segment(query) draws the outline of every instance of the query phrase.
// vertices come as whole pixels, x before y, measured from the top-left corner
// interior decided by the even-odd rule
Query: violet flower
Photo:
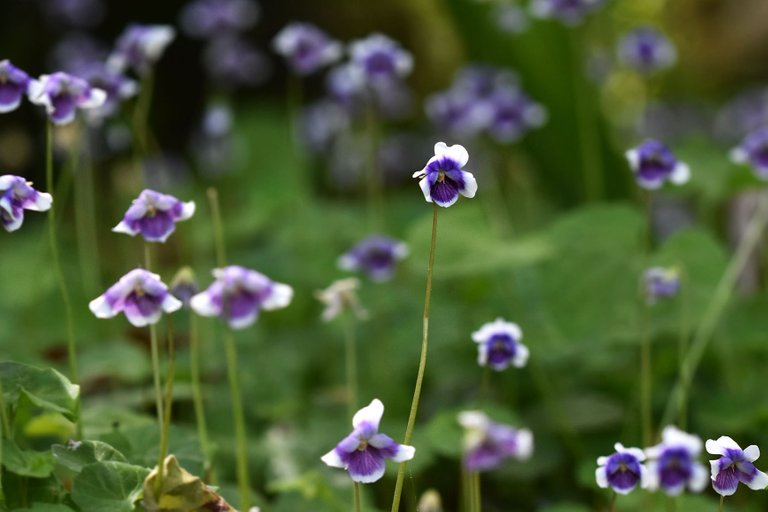
[[[461,169],[468,162],[469,156],[465,148],[459,144],[448,147],[444,142],[438,142],[434,147],[435,156],[431,158],[423,169],[414,173],[413,178],[420,178],[419,185],[427,202],[432,202],[442,207],[448,207],[454,204],[460,195],[470,198],[474,197],[477,190],[477,182],[472,174]]]
[[[274,282],[261,273],[239,266],[234,265],[213,270],[214,282],[204,291],[192,297],[191,302],[191,308],[198,314],[202,316],[218,316],[223,318],[232,329],[243,329],[251,325],[256,321],[261,310],[269,311],[286,307],[291,302],[293,295],[293,289],[285,284]]]
[[[97,124],[117,113],[122,102],[135,96],[139,90],[138,84],[124,75],[115,71],[104,63],[98,62],[81,68],[77,75],[88,81],[92,86],[104,91],[106,95],[104,103],[99,107],[87,111],[87,118]]]
[[[167,47],[174,39],[176,35],[175,29],[169,25],[153,25],[131,24],[123,32],[117,40],[115,49],[108,59],[108,65],[113,69],[119,72],[123,72],[127,69],[131,69],[140,75],[145,75],[161,57]]]
[[[28,88],[29,100],[33,103],[44,106],[51,121],[57,125],[68,124],[74,120],[77,109],[95,109],[101,107],[105,102],[107,98],[106,92],[100,89],[92,87],[89,83],[81,78],[73,76],[63,72],[57,72],[50,75],[43,75],[37,80],[30,80]]]
[[[534,17],[556,19],[568,26],[574,26],[579,24],[583,19],[600,5],[601,0],[532,0],[530,5],[531,13]]]
[[[644,74],[649,74],[672,67],[675,63],[677,58],[675,47],[669,39],[660,31],[654,27],[639,27],[626,34],[619,42],[617,51],[619,60],[628,66]]]
[[[324,32],[312,24],[295,22],[284,27],[274,38],[272,44],[274,51],[284,57],[293,71],[299,75],[310,75],[321,68],[339,60],[342,54],[341,44],[331,38]]]
[[[491,421],[485,413],[478,411],[466,411],[459,414],[458,421],[465,430],[463,465],[469,471],[486,471],[496,469],[506,459],[511,458],[519,460],[529,459],[533,450],[533,435],[528,429],[516,429],[510,426]]]
[[[165,242],[170,235],[174,232],[176,223],[189,219],[195,212],[195,202],[182,202],[173,196],[159,193],[153,190],[145,189],[140,194],[132,203],[121,222],[113,228],[114,232],[127,234],[131,236],[141,234],[146,241],[153,242]]]
[[[742,450],[734,440],[727,436],[722,436],[715,440],[711,439],[707,440],[705,446],[708,453],[721,456],[718,460],[710,460],[711,468],[711,479],[714,490],[722,496],[729,496],[735,493],[740,482],[755,490],[765,489],[768,484],[768,475],[755,467],[753,463],[760,455],[760,449],[755,445],[751,445]]]
[[[257,3],[251,0],[196,0],[187,4],[180,13],[180,23],[183,30],[190,36],[200,38],[207,38],[219,35],[227,32],[242,31],[252,27],[259,19],[259,7]]]
[[[412,55],[405,50],[396,42],[383,34],[375,33],[364,39],[354,41],[348,46],[352,64],[362,70],[370,83],[381,81],[385,82],[403,78],[411,72],[413,65]]]
[[[732,162],[740,164],[748,164],[752,167],[755,174],[760,180],[768,180],[768,126],[764,126],[749,133],[743,140],[739,146],[731,150],[730,155]]]
[[[672,426],[666,426],[662,433],[662,443],[645,450],[647,456],[649,460],[647,464],[648,472],[648,489],[655,490],[660,487],[670,496],[678,495],[687,487],[694,492],[701,492],[706,486],[708,479],[707,469],[697,459],[702,449],[702,440],[697,436],[688,434]]]
[[[678,294],[680,287],[680,277],[678,272],[675,268],[669,269],[658,267],[653,267],[646,270],[643,275],[643,283],[645,291],[646,300],[648,304],[655,304],[659,298],[671,298]]]
[[[609,456],[602,456],[597,459],[596,480],[599,487],[604,488],[611,487],[617,494],[628,494],[639,485],[642,489],[648,487],[648,471],[643,462],[646,456],[640,448],[626,448],[620,443],[615,443],[615,453]]]
[[[22,225],[24,218],[24,210],[37,211],[46,211],[51,207],[52,197],[49,193],[39,192],[33,188],[31,183],[21,176],[9,175],[2,175],[0,179],[0,221],[6,231],[11,232],[18,230]]]
[[[180,309],[183,304],[169,292],[167,287],[160,279],[158,275],[142,269],[134,269],[124,276],[103,294],[90,302],[89,308],[97,318],[111,318],[122,312],[133,326],[140,327],[157,323],[160,319],[163,312],[170,313]]]
[[[677,185],[682,185],[690,179],[690,170],[687,164],[679,161],[668,147],[659,141],[648,139],[636,148],[631,149],[626,152],[628,162],[639,186],[648,190],[659,189],[667,180]]]
[[[525,132],[532,128],[537,128],[543,125],[546,120],[546,110],[540,105],[534,102],[521,90],[517,87],[505,87],[494,94],[490,100],[493,107],[493,112],[488,129],[490,136],[498,142],[507,143],[519,140]]]
[[[388,458],[396,462],[403,462],[413,459],[415,452],[415,447],[399,444],[384,434],[378,432],[379,424],[384,411],[384,406],[380,400],[374,399],[368,406],[359,410],[353,417],[353,431],[332,450],[323,456],[321,460],[330,467],[335,467],[347,470],[353,481],[363,483],[372,483],[382,478],[385,472],[385,463]]]
[[[20,104],[22,98],[27,92],[28,86],[30,82],[30,78],[27,73],[16,67],[7,59],[0,61],[0,113],[6,113],[15,110]]]
[[[379,282],[391,279],[394,274],[396,264],[408,255],[409,249],[405,243],[385,236],[374,235],[366,238],[357,244],[341,256],[338,261],[338,267],[343,270],[355,272],[364,272],[372,281]]]
[[[338,65],[333,68],[327,73],[325,81],[325,87],[328,94],[333,100],[346,107],[353,107],[366,95],[366,76],[363,70],[351,63],[346,64]]]
[[[478,365],[487,366],[497,371],[502,371],[511,365],[519,369],[526,365],[529,355],[529,349],[521,343],[522,337],[522,332],[518,325],[499,318],[492,322],[486,323],[477,331],[472,334],[472,339],[478,344]]]

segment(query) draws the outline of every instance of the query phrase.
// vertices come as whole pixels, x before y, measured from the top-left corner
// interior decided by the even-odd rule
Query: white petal
[[[596,469],[595,474],[597,485],[601,488],[607,488],[608,484],[606,470],[605,466],[601,466]]]
[[[698,436],[687,433],[671,425],[669,425],[663,430],[662,437],[664,444],[670,445],[681,446],[685,447],[694,458],[702,451],[702,441]]]
[[[477,183],[475,178],[472,173],[462,171],[462,176],[464,180],[465,184],[464,189],[458,191],[460,194],[468,198],[472,198],[475,196],[477,189]]]
[[[734,147],[729,153],[730,160],[734,163],[741,164],[748,162],[748,156],[747,152],[742,149],[744,148],[738,147]]]
[[[430,203],[432,202],[431,194],[430,185],[426,177],[419,181],[419,185],[423,193],[425,200]]]
[[[456,144],[447,148],[445,154],[450,158],[459,163],[459,166],[462,167],[468,163],[469,157],[467,150],[461,145]]]
[[[676,185],[680,185],[684,184],[688,182],[690,178],[690,169],[688,165],[682,162],[678,162],[670,176],[670,181]]]
[[[378,399],[374,399],[368,406],[361,409],[353,416],[353,427],[356,428],[364,422],[373,425],[376,430],[377,430],[384,411],[383,403]]]
[[[403,462],[408,461],[413,459],[415,455],[415,449],[413,446],[405,445],[399,445],[398,450],[392,458],[393,462]]]
[[[724,455],[727,448],[728,449],[735,449],[740,450],[740,446],[731,438],[727,436],[722,436],[715,440],[710,439],[705,442],[706,451],[711,454],[716,455]]]
[[[114,232],[127,234],[131,236],[135,236],[138,232],[138,230],[134,230],[124,221],[122,221],[111,230]]]
[[[334,449],[322,456],[321,459],[325,464],[331,467],[342,468],[343,470],[346,466],[337,453],[335,449]]]
[[[353,255],[345,254],[338,258],[337,264],[338,268],[342,270],[351,271],[356,271],[358,268],[357,259],[352,256]]]
[[[518,453],[517,458],[521,460],[528,459],[532,455],[533,451],[533,435],[531,431],[527,429],[522,429],[518,431],[517,444],[518,442]]]
[[[457,420],[462,427],[468,429],[484,429],[489,424],[490,420],[484,412],[480,411],[464,411],[458,414]]]
[[[89,308],[94,315],[98,318],[112,318],[117,314],[108,303],[105,297],[103,295],[92,300],[89,304]]]
[[[289,305],[293,296],[293,290],[291,286],[280,283],[274,283],[272,289],[271,293],[261,305],[262,309],[267,310],[272,310],[282,308]]]
[[[745,456],[749,462],[753,462],[759,458],[760,454],[760,449],[755,445],[751,445],[743,450]]]
[[[30,101],[35,104],[45,106],[48,113],[52,113],[54,109],[49,97],[45,93],[45,87],[44,82],[47,81],[47,75],[42,75],[39,80],[30,80],[27,89],[27,94]]]
[[[640,479],[640,487],[645,489],[649,488],[650,482],[649,471],[645,464],[641,464],[640,467],[641,472]]]
[[[2,224],[7,232],[13,232],[17,230],[22,226],[24,218],[22,213],[21,215],[14,216],[9,224]]]
[[[424,169],[416,171],[412,174],[412,178],[419,178],[427,175],[425,169]]]
[[[710,468],[710,480],[715,481],[717,476],[719,472],[719,459],[717,460],[710,460],[709,462],[711,467]]]
[[[629,164],[633,171],[637,170],[639,166],[639,157],[637,149],[631,149],[627,151],[626,150],[625,155],[629,163]]]
[[[182,307],[182,302],[172,295],[173,294],[168,293],[162,303],[162,308],[166,313],[170,313],[176,311]]]
[[[257,320],[258,316],[258,309],[255,309],[254,311],[245,316],[236,318],[231,318],[227,319],[228,326],[235,330],[239,330],[244,329],[252,325]]]
[[[350,476],[353,481],[361,483],[373,483],[377,481],[382,478],[385,472],[385,466],[383,463],[382,466],[374,472],[370,474],[366,475],[352,474],[350,471]]]
[[[529,357],[529,349],[524,345],[518,343],[517,351],[512,363],[514,367],[521,368],[525,366]]]
[[[437,142],[434,147],[434,151],[435,157],[441,157],[445,155],[446,155],[448,147],[444,142]]]
[[[690,490],[697,493],[703,491],[707,485],[709,481],[709,476],[706,469],[703,465],[699,463],[695,463],[693,467],[693,472],[688,484]]]
[[[103,90],[97,88],[93,88],[88,99],[78,104],[78,107],[84,109],[89,109],[101,107],[105,102],[107,98],[107,93]]]
[[[196,206],[193,200],[188,202],[182,202],[182,210],[178,220],[186,220],[192,217],[195,211]]]
[[[131,309],[125,309],[124,312],[128,320],[133,326],[138,327],[143,327],[148,325],[157,323],[160,319],[162,315],[162,311],[160,310],[157,311],[148,316],[146,316],[138,312]]]
[[[762,471],[758,471],[755,475],[751,482],[745,483],[748,487],[754,490],[762,490],[768,487],[768,475]]]
[[[53,200],[51,195],[49,193],[39,192],[34,204],[26,207],[26,209],[36,211],[46,211],[50,209]]]
[[[205,316],[217,316],[221,314],[221,307],[213,302],[209,294],[204,291],[193,296],[190,300],[190,306],[198,315]]]
[[[478,344],[478,365],[483,367],[486,366],[487,362],[487,352],[485,348],[481,343],[479,346]]]

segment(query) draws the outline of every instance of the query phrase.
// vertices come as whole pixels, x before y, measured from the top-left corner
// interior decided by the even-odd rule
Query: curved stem
[[[201,384],[200,365],[200,344],[197,323],[197,318],[195,314],[190,314],[190,366],[193,401],[199,442],[203,457],[205,481],[209,481],[208,477],[211,469],[211,455],[209,447],[207,428]]]
[[[78,383],[79,379],[78,372],[76,342],[71,301],[65,277],[62,269],[57,242],[56,227],[56,205],[52,203],[48,212],[49,219],[48,226],[49,241],[54,270],[64,305],[65,311],[67,334],[67,347],[70,377],[73,383]],[[53,166],[53,125],[49,119],[46,123],[46,185],[49,192],[54,191]],[[81,400],[79,392],[75,402],[76,432],[76,437],[81,440],[83,433],[80,406]]]
[[[438,211],[438,206],[433,203],[433,216],[432,229],[425,296],[425,302],[422,321],[423,328],[420,361],[417,376],[409,417],[404,438],[403,444],[409,445],[412,438],[426,366],[428,347],[429,318],[432,287],[432,281],[435,257]],[[407,462],[401,462],[398,471],[391,512],[398,512],[404,480]]]

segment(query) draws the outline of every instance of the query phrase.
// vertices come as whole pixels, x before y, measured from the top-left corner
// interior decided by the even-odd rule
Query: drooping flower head
[[[659,189],[667,180],[677,185],[682,185],[690,179],[690,171],[688,165],[679,161],[666,145],[656,140],[648,139],[636,148],[631,149],[626,152],[626,156],[639,186],[648,190]]]
[[[180,301],[185,309],[190,307],[191,298],[199,292],[199,288],[194,271],[191,267],[186,266],[179,269],[179,270],[171,281],[170,289],[170,293]]]
[[[26,94],[30,78],[27,73],[16,67],[7,59],[0,61],[0,113],[5,113],[15,110],[19,105],[23,96]]]
[[[372,280],[377,282],[386,281],[393,276],[397,263],[408,255],[409,251],[405,243],[385,236],[377,235],[372,235],[359,242],[339,258],[338,265],[340,269],[353,272],[363,272]]]
[[[704,465],[697,461],[702,449],[702,440],[697,436],[688,434],[672,426],[666,426],[662,433],[662,443],[645,450],[648,460],[648,486],[652,491],[661,488],[670,496],[679,495],[686,487],[695,492],[701,492],[706,486],[708,479],[708,474]]]
[[[646,300],[648,304],[652,304],[656,303],[658,299],[674,297],[678,294],[680,287],[680,276],[678,270],[674,268],[653,267],[646,270],[643,275],[643,282]]]
[[[350,42],[349,51],[352,63],[362,70],[370,83],[390,81],[403,78],[411,72],[413,65],[413,60],[411,54],[403,49],[397,42],[382,34],[374,33],[363,39]]]
[[[167,25],[152,25],[130,24],[117,40],[115,49],[108,59],[108,65],[120,73],[130,68],[140,75],[146,74],[155,63],[160,59],[166,48],[174,39],[176,34],[174,27]]]
[[[112,318],[122,311],[130,323],[137,327],[141,327],[156,323],[160,320],[163,312],[170,313],[180,309],[183,303],[169,293],[168,288],[160,279],[158,275],[142,269],[134,269],[124,276],[103,294],[90,302],[89,308],[97,318]]]
[[[438,142],[434,148],[435,155],[427,163],[423,170],[413,173],[413,178],[421,178],[419,184],[427,202],[432,202],[442,207],[448,207],[454,204],[460,195],[470,198],[474,197],[477,189],[477,183],[473,175],[469,172],[461,170],[468,161],[469,156],[465,148],[460,145],[447,146],[444,142]]]
[[[601,0],[532,0],[531,5],[531,14],[540,18],[549,18],[556,19],[567,25],[572,26],[578,25],[583,19],[600,5]]]
[[[735,493],[740,482],[755,490],[765,489],[768,484],[768,475],[755,467],[753,463],[760,455],[760,449],[755,445],[751,445],[742,450],[734,440],[727,436],[722,436],[715,440],[711,439],[707,440],[705,446],[708,453],[721,456],[718,460],[710,460],[712,486],[717,493],[723,496],[729,496]]]
[[[525,366],[529,356],[529,349],[521,343],[522,337],[522,332],[518,325],[499,318],[492,322],[486,323],[477,331],[472,334],[472,338],[478,345],[478,365],[483,366],[488,366],[497,371],[505,370],[510,365],[519,368]]]
[[[676,61],[676,50],[671,41],[660,31],[654,27],[638,27],[627,34],[619,41],[617,50],[620,61],[626,65],[644,74],[649,74],[672,67]]]
[[[743,140],[740,145],[731,150],[730,156],[732,161],[739,164],[746,163],[752,167],[755,174],[760,180],[768,180],[768,126],[763,126],[749,133]]]
[[[0,221],[6,231],[12,232],[20,228],[24,219],[24,210],[37,211],[45,211],[49,209],[52,203],[52,198],[50,194],[36,191],[32,186],[32,184],[22,177],[13,175],[2,175],[0,179]]]
[[[648,487],[648,471],[643,462],[646,456],[640,448],[626,448],[620,443],[615,443],[615,453],[609,456],[602,456],[597,459],[596,480],[599,487],[604,488],[611,487],[617,494],[627,494],[636,488],[638,484],[643,488]]]
[[[323,321],[331,321],[347,309],[348,309],[360,319],[367,318],[367,312],[362,306],[357,295],[357,291],[360,287],[360,281],[354,277],[335,281],[327,288],[319,291],[315,293],[316,298],[324,304],[325,308],[322,314]]]
[[[385,472],[385,463],[388,458],[396,462],[403,462],[413,459],[415,452],[415,447],[399,444],[384,434],[378,432],[380,421],[384,411],[384,406],[380,400],[374,399],[368,406],[359,410],[353,417],[353,431],[332,450],[323,456],[321,460],[330,467],[342,468],[348,471],[353,481],[363,483],[372,483],[382,478]]]
[[[28,87],[29,100],[33,103],[44,106],[51,121],[57,125],[68,124],[74,120],[77,109],[94,109],[102,106],[107,98],[106,91],[93,87],[86,81],[81,78],[73,76],[63,72],[57,72],[50,75],[41,75],[38,80],[31,80]]]
[[[183,30],[190,36],[200,38],[207,38],[229,32],[242,31],[252,27],[257,21],[259,17],[259,7],[257,3],[251,0],[195,0],[184,7],[180,15],[180,23]]]
[[[214,282],[204,291],[192,297],[191,306],[196,313],[203,316],[218,316],[225,320],[232,329],[242,329],[251,325],[256,321],[261,310],[269,311],[286,307],[290,303],[293,296],[293,289],[285,284],[274,282],[261,273],[239,266],[234,265],[213,270]]]
[[[132,203],[121,222],[113,228],[114,232],[123,233],[133,236],[141,234],[147,242],[165,242],[170,235],[174,232],[176,223],[188,219],[195,213],[195,202],[182,202],[173,196],[159,193],[153,190],[145,189],[140,194]]]
[[[310,75],[321,68],[338,60],[342,54],[341,44],[333,40],[324,32],[312,24],[295,22],[284,27],[275,37],[273,41],[273,49],[286,59],[292,70],[299,75]]]
[[[497,468],[506,459],[511,458],[519,460],[529,459],[533,450],[533,435],[528,429],[516,429],[510,426],[494,422],[484,413],[480,411],[466,411],[459,414],[458,421],[465,428],[463,464],[468,471],[487,471]]]

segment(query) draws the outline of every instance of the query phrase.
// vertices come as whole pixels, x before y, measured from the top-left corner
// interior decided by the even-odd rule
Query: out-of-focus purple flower
[[[124,31],[117,40],[115,49],[108,59],[108,65],[113,69],[121,73],[130,68],[140,75],[145,75],[161,57],[170,43],[175,39],[176,33],[175,29],[169,25],[153,25],[131,24]]]
[[[50,23],[57,27],[66,26],[78,28],[92,28],[100,24],[104,19],[106,12],[106,5],[100,0],[43,0],[41,6],[43,13]]]
[[[601,0],[532,0],[530,7],[532,15],[541,18],[551,18],[556,19],[567,25],[572,26],[578,25],[582,20],[602,3]]]
[[[191,267],[185,266],[178,271],[171,282],[170,289],[170,293],[180,301],[185,309],[190,307],[191,298],[199,292],[199,288],[194,271]]]
[[[641,27],[633,30],[627,34],[619,41],[617,51],[620,61],[626,65],[644,74],[649,74],[672,67],[675,63],[677,55],[675,47],[669,39],[660,31],[653,27]]]
[[[235,35],[222,35],[212,40],[206,48],[203,55],[203,63],[210,78],[222,86],[229,87],[254,86],[261,84],[267,79],[270,73],[270,67],[268,59],[261,51],[248,41]]]
[[[69,123],[74,120],[77,108],[84,109],[95,109],[101,107],[107,99],[107,93],[100,89],[92,87],[89,83],[81,78],[60,72],[49,75],[41,75],[38,80],[30,80],[28,87],[28,99],[33,103],[44,106],[50,119],[54,124],[61,125]]]
[[[360,287],[360,281],[356,278],[347,278],[335,281],[327,288],[317,291],[315,297],[326,306],[322,314],[322,319],[327,322],[332,320],[348,309],[359,319],[363,319],[367,317],[368,313],[362,306],[357,295],[357,291]]]
[[[504,32],[512,34],[520,34],[524,32],[528,26],[528,19],[525,12],[522,8],[515,4],[502,3],[497,5],[493,12],[492,19],[500,29]]]
[[[672,426],[668,426],[663,430],[661,443],[645,450],[648,460],[648,489],[655,490],[661,488],[669,495],[674,496],[679,494],[687,487],[694,492],[701,492],[706,486],[708,479],[707,469],[697,459],[702,449],[702,440],[697,436],[688,434]]]
[[[638,448],[626,448],[620,443],[615,443],[615,453],[609,456],[602,456],[597,459],[596,480],[599,487],[604,488],[611,487],[617,494],[627,494],[636,488],[638,483],[642,489],[648,487],[648,471],[643,462],[645,458],[644,452]]]
[[[191,150],[194,152],[202,170],[210,175],[219,175],[225,173],[231,168],[233,159],[233,145],[231,136],[233,123],[233,114],[231,108],[225,104],[213,104],[206,109],[200,128],[193,137]]]
[[[352,64],[362,70],[369,83],[380,81],[389,81],[403,78],[411,72],[413,65],[413,60],[411,54],[404,50],[397,42],[382,34],[374,33],[363,39],[350,42],[349,50]]]
[[[97,124],[117,113],[122,102],[136,95],[139,90],[138,84],[133,80],[114,70],[104,63],[99,62],[81,68],[77,75],[89,82],[94,87],[106,92],[106,99],[102,105],[87,112],[88,119]]]
[[[484,413],[480,411],[466,411],[459,414],[458,421],[465,430],[463,465],[469,471],[488,471],[498,468],[505,459],[511,458],[519,460],[524,460],[531,457],[533,450],[533,435],[528,429],[516,429],[510,426],[494,422]]]
[[[469,157],[465,148],[459,144],[448,147],[444,142],[438,142],[434,148],[435,155],[427,163],[423,169],[414,173],[413,178],[420,178],[419,185],[427,202],[432,202],[442,207],[448,207],[454,204],[460,195],[470,198],[474,197],[477,190],[477,183],[473,175],[469,172],[461,170],[468,161]]]
[[[326,89],[330,97],[341,104],[346,106],[350,106],[357,101],[365,94],[366,84],[365,74],[362,69],[350,63],[346,63],[335,67],[330,70],[326,77]]]
[[[403,462],[413,459],[415,452],[415,447],[399,444],[384,434],[378,432],[379,424],[384,411],[384,406],[380,400],[374,399],[368,406],[359,410],[353,417],[353,431],[339,443],[336,447],[321,458],[324,463],[331,467],[346,469],[353,481],[363,483],[372,483],[382,478],[385,472],[386,460],[390,459],[396,462]]]
[[[705,446],[708,453],[721,456],[718,460],[710,460],[711,468],[711,479],[714,490],[722,496],[729,496],[735,493],[740,482],[755,490],[764,490],[768,484],[768,475],[755,467],[753,463],[760,455],[760,449],[755,445],[751,445],[743,450],[733,439],[727,436],[722,436],[715,440],[711,439],[707,440]]]
[[[195,0],[186,5],[180,13],[180,23],[183,30],[190,36],[200,38],[206,38],[220,35],[227,32],[242,31],[252,27],[259,19],[259,7],[257,3],[251,0]]]
[[[678,294],[680,287],[680,275],[676,268],[671,268],[653,267],[646,270],[643,275],[643,282],[646,300],[647,304],[655,304],[658,299],[674,297]]]
[[[168,288],[160,279],[158,275],[142,269],[134,269],[124,276],[103,294],[90,302],[89,309],[98,318],[111,318],[122,312],[133,326],[140,327],[157,323],[160,319],[163,312],[170,313],[179,309],[183,305],[180,301],[168,292]]]
[[[425,104],[427,116],[435,127],[458,138],[471,137],[476,135],[488,126],[492,112],[489,104],[477,101],[475,96],[461,90],[453,88],[430,95]]]
[[[486,323],[477,331],[472,334],[472,339],[478,344],[478,365],[483,366],[488,366],[497,371],[502,371],[511,365],[518,368],[525,366],[529,356],[529,349],[521,343],[523,335],[518,325],[499,318],[492,322]]]
[[[123,233],[133,236],[141,234],[147,242],[165,242],[170,235],[174,232],[176,223],[188,219],[195,213],[195,202],[183,202],[170,195],[162,194],[153,190],[145,189],[140,194],[132,203],[121,222],[113,228],[114,232]]]
[[[768,180],[768,126],[764,126],[753,131],[744,138],[740,145],[731,150],[730,156],[733,163],[745,164],[749,164],[753,169],[756,176],[763,180]]]
[[[740,93],[723,105],[716,116],[715,127],[717,135],[722,139],[730,143],[742,139],[750,133],[768,124],[768,89],[764,88],[749,89]]]
[[[497,90],[519,86],[519,79],[516,73],[506,69],[502,69],[488,64],[478,64],[477,63],[467,65],[458,70],[454,77],[452,88],[466,92],[477,98],[490,98]]]
[[[232,329],[242,329],[251,325],[256,321],[261,310],[269,311],[286,307],[291,302],[293,295],[293,289],[285,284],[274,282],[261,273],[239,266],[233,266],[213,270],[214,282],[204,291],[192,297],[191,306],[196,313],[203,316],[218,316],[225,320]]]
[[[33,188],[31,183],[26,181],[23,177],[12,175],[1,175],[0,180],[0,221],[6,231],[13,232],[21,227],[24,219],[24,210],[37,211],[45,211],[49,209],[52,203],[52,197],[49,193],[39,192]]]
[[[546,111],[542,106],[534,102],[518,88],[502,88],[492,96],[491,101],[493,108],[493,112],[488,129],[490,136],[498,142],[507,143],[519,140],[525,132],[532,128],[536,128],[542,126],[546,120]]]
[[[329,150],[332,143],[339,133],[347,129],[350,123],[349,117],[345,109],[331,101],[322,101],[309,105],[302,110],[299,121],[299,139],[309,151],[316,154],[323,153]]]
[[[342,270],[365,273],[370,279],[377,282],[386,281],[393,276],[397,263],[408,255],[409,251],[405,243],[385,236],[373,235],[362,240],[339,258],[338,265]]]
[[[19,105],[23,96],[27,93],[28,86],[30,82],[30,77],[23,71],[15,66],[7,59],[0,61],[0,113],[5,113],[15,110]]]
[[[55,44],[48,58],[48,66],[53,69],[60,69],[70,74],[84,78],[80,72],[96,65],[103,65],[109,53],[109,48],[99,40],[84,32],[73,32],[65,36]]]
[[[656,140],[648,139],[636,148],[631,149],[626,152],[626,156],[637,182],[640,187],[650,190],[658,189],[667,181],[680,186],[690,179],[690,168],[684,163],[679,161],[666,145]]]
[[[340,43],[332,39],[324,32],[312,24],[295,22],[284,27],[275,37],[272,44],[274,51],[284,57],[293,71],[299,75],[309,75],[323,67],[335,62],[342,56],[342,47]]]

